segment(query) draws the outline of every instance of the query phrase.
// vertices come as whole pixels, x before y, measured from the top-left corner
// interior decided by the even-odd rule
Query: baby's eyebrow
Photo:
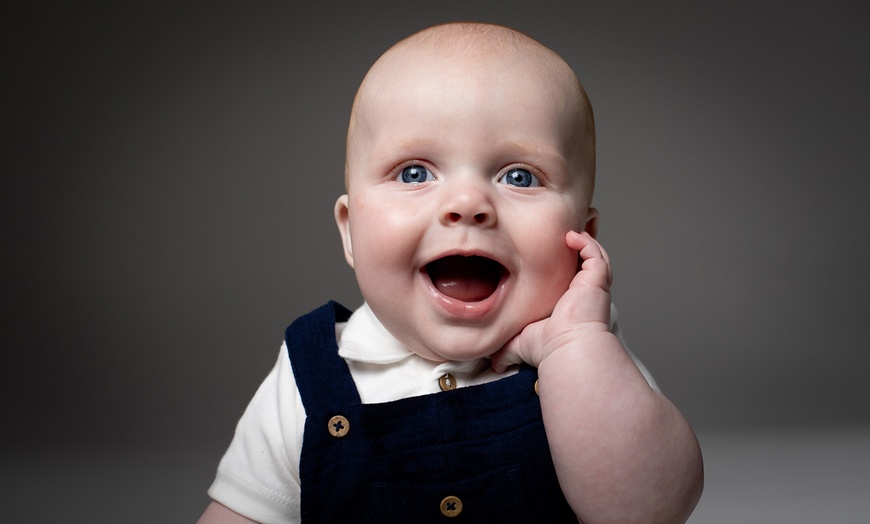
[[[439,141],[438,139],[426,138],[415,138],[390,142],[378,148],[379,150],[383,148],[388,148],[389,152],[394,155],[405,156],[414,156],[419,155],[437,148]]]
[[[507,157],[516,156],[520,159],[525,159],[531,163],[539,165],[542,164],[552,167],[553,161],[558,165],[554,166],[559,169],[567,169],[567,160],[562,153],[548,144],[542,143],[526,143],[510,141],[498,145],[498,151],[503,152]]]

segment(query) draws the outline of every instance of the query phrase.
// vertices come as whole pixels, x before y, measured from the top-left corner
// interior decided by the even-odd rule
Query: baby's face
[[[591,227],[596,213],[588,208],[588,170],[580,147],[586,128],[578,123],[576,105],[564,102],[573,95],[543,65],[523,57],[495,61],[410,50],[379,65],[360,99],[348,151],[348,194],[340,197],[335,210],[348,261],[353,266],[363,296],[385,327],[413,352],[434,361],[467,360],[492,354],[530,323],[548,316],[578,270],[578,255],[565,245],[566,232]]]

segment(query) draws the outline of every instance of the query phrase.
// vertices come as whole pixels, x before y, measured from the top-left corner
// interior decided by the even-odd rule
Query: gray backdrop
[[[81,482],[80,466],[106,460],[123,479],[141,476],[121,464],[135,453],[143,470],[170,483],[174,475],[156,465],[196,456],[194,482],[177,488],[179,522],[190,518],[206,504],[205,489],[239,415],[276,358],[286,323],[331,298],[355,307],[362,300],[343,257],[332,217],[333,200],[343,191],[344,132],[353,95],[368,66],[393,42],[434,23],[458,20],[494,21],[522,30],[554,49],[574,68],[592,98],[598,127],[598,181],[594,204],[602,211],[601,239],[613,258],[616,278],[614,294],[628,343],[699,432],[867,427],[870,422],[866,322],[870,259],[866,200],[870,194],[870,161],[867,156],[870,35],[856,2],[452,2],[388,2],[357,4],[187,2],[126,6],[117,3],[22,7],[8,18],[4,112],[3,234],[3,451],[26,477],[33,464],[66,463],[69,485]],[[17,500],[21,518],[37,509]],[[4,486],[21,485],[7,474]]]

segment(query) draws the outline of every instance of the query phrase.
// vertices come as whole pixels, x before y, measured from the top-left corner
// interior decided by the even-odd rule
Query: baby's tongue
[[[428,273],[435,287],[443,294],[449,297],[467,302],[477,302],[485,299],[494,293],[501,278],[502,266],[494,261],[481,257],[450,256],[436,261],[427,266]]]

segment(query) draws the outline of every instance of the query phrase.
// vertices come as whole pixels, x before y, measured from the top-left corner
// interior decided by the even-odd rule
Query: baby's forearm
[[[628,523],[685,522],[700,497],[703,484],[703,470],[699,446],[692,429],[669,400],[649,386],[616,337],[608,332],[589,334],[579,340],[563,344],[539,364],[539,388],[544,422],[559,480],[566,497],[580,520],[587,524],[606,522]]]

